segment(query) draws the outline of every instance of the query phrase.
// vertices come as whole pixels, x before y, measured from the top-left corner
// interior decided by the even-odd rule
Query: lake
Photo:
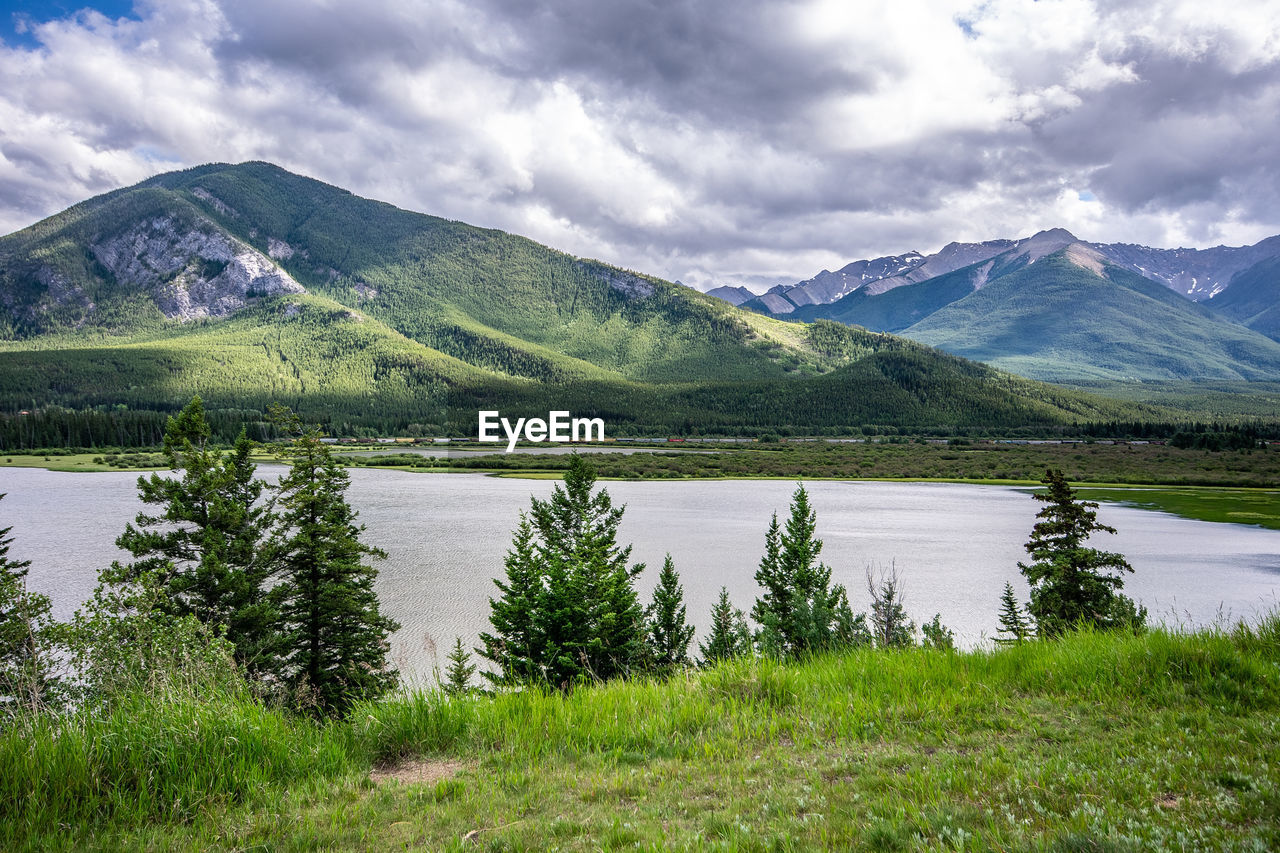
[[[1012,581],[1024,601],[1027,588],[1016,567],[1040,505],[1022,488],[957,484],[815,481],[807,484],[833,580],[847,585],[855,611],[866,609],[865,567],[895,565],[904,584],[906,611],[918,624],[938,613],[964,646],[983,644],[996,632],[998,600],[1005,581]],[[394,639],[393,655],[410,681],[428,678],[457,636],[470,646],[487,626],[488,602],[516,521],[532,495],[549,496],[555,482],[496,478],[478,474],[431,474],[352,468],[349,499],[368,529],[365,540],[388,551],[377,585],[384,611],[404,625]],[[704,632],[708,613],[723,584],[738,607],[748,611],[757,593],[754,575],[771,513],[785,518],[795,483],[761,480],[604,482],[616,504],[626,504],[620,539],[634,544],[633,559],[648,564],[638,586],[646,602],[665,553],[670,552],[683,579],[690,620]],[[1125,592],[1147,606],[1156,620],[1188,626],[1211,624],[1221,616],[1246,619],[1277,605],[1280,588],[1280,531],[1196,521],[1152,511],[1103,504],[1099,519],[1119,529],[1118,535],[1095,537],[1094,545],[1125,554],[1137,571],[1126,579]],[[62,473],[38,469],[0,468],[0,527],[12,526],[11,558],[32,560],[29,585],[52,598],[56,617],[67,618],[91,594],[99,568],[125,556],[112,543],[140,508],[134,472]],[[275,479],[279,466],[261,466],[262,476]]]

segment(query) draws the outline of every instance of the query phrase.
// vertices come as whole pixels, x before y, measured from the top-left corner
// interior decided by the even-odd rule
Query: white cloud
[[[1209,6],[1178,0],[987,0],[767,3],[713,1],[658,11],[644,0],[528,4],[514,0],[377,2],[317,6],[300,0],[157,1],[139,5],[140,20],[112,21],[91,11],[34,26],[37,49],[0,46],[0,230],[15,230],[85,197],[168,169],[205,162],[262,159],[404,207],[521,233],[568,251],[699,284],[792,281],[858,257],[938,247],[951,239],[990,239],[1062,224],[1089,239],[1168,245],[1250,242],[1280,230],[1280,164],[1272,154],[1280,123],[1280,3],[1270,0]]]

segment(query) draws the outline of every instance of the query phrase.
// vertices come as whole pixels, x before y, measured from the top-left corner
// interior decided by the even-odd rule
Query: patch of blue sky
[[[70,18],[86,10],[94,10],[109,18],[135,17],[133,0],[95,0],[91,3],[74,0],[0,0],[0,38],[6,46],[31,49],[39,46],[39,41],[34,30],[40,24],[53,20]]]

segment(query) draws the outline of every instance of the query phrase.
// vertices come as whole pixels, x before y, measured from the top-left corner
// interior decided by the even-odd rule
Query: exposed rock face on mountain
[[[250,298],[304,292],[304,288],[288,274],[256,250],[227,236],[211,222],[198,222],[195,227],[184,228],[171,217],[159,217],[138,224],[111,238],[91,244],[89,248],[95,259],[112,274],[119,283],[151,292],[161,312],[170,319],[190,320],[202,317],[223,317],[243,308]]]
[[[903,255],[856,261],[833,273],[825,270],[810,280],[791,286],[779,286],[769,291],[782,295],[797,307],[808,304],[825,304],[867,284],[910,271],[924,262],[925,258],[917,252],[910,252]]]
[[[1014,243],[1008,240],[996,240],[979,243],[950,243],[938,252],[924,258],[922,262],[905,273],[868,282],[865,288],[869,294],[883,293],[896,287],[928,280],[994,257],[1010,248]]]
[[[1113,263],[1166,286],[1175,291],[1196,301],[1211,299],[1228,287],[1236,276],[1260,262],[1280,256],[1280,236],[1274,236],[1251,246],[1235,247],[1220,246],[1202,250],[1192,249],[1162,249],[1130,244],[1091,244]]]

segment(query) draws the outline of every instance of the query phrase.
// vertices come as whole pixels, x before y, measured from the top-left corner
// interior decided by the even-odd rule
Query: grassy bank
[[[683,443],[678,450],[638,453],[599,453],[590,457],[600,477],[613,479],[712,478],[747,478],[760,477],[917,480],[1019,483],[1039,481],[1046,467],[1060,468],[1073,483],[1280,488],[1280,449],[1208,451],[1147,444],[1037,444],[967,443],[958,444],[797,442],[726,447],[722,444]],[[569,462],[568,454],[510,454],[470,447],[433,448],[439,458],[390,447],[384,452],[367,455],[341,454],[348,465],[434,471],[464,471],[529,474],[565,471]],[[155,452],[97,454],[52,451],[34,454],[0,454],[0,464],[61,470],[139,470],[164,463]],[[265,451],[256,456],[262,461],[276,461]]]
[[[119,453],[62,453],[54,452],[23,454],[0,454],[0,466],[36,468],[44,468],[51,471],[85,473],[109,471],[145,471],[165,469],[167,465],[162,455],[156,452],[143,451]]]
[[[1255,630],[1122,637],[1087,634],[992,652],[862,651],[791,666],[744,660],[663,683],[610,683],[563,696],[527,693],[449,700],[436,693],[418,693],[358,708],[347,722],[321,726],[258,707],[243,697],[147,700],[107,718],[30,723],[0,735],[0,801],[7,804],[0,837],[4,849],[82,848],[221,849],[570,849],[689,847],[705,849],[912,848],[1124,850],[1171,849],[1273,849],[1280,844],[1280,714],[1280,617]]]
[[[950,445],[914,443],[862,443],[790,442],[724,450],[722,445],[684,445],[681,451],[626,454],[593,454],[592,462],[601,477],[622,479],[783,477],[788,478],[903,479],[1014,482],[1039,481],[1047,467],[1062,469],[1070,481],[1087,483],[1280,488],[1280,453],[1275,448],[1211,452],[1160,445],[1096,444],[1023,445],[994,443]],[[568,467],[568,456],[529,454],[453,455],[437,458],[392,450],[383,455],[347,458],[348,464],[426,470],[454,470],[523,473],[562,471]]]
[[[1161,511],[1197,520],[1255,525],[1270,529],[1280,529],[1280,491],[1272,490],[1199,488],[1095,488],[1085,487],[1077,490],[1081,497],[1088,500],[1112,502],[1141,508]]]

